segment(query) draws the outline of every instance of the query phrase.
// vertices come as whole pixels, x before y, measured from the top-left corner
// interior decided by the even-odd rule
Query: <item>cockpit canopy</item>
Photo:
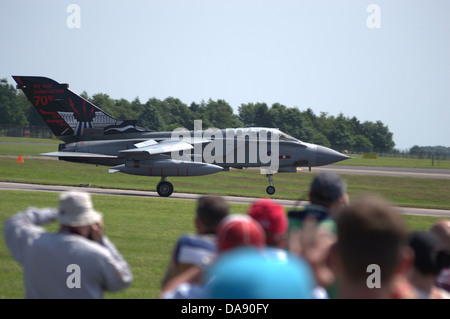
[[[280,141],[287,141],[299,143],[303,143],[301,141],[279,130],[274,128],[256,127],[248,127],[246,128],[242,128],[236,129],[237,133],[237,135],[241,135],[242,134],[243,136],[247,135],[249,136],[255,134],[261,138],[267,137],[267,139],[271,139],[272,134],[277,134]]]

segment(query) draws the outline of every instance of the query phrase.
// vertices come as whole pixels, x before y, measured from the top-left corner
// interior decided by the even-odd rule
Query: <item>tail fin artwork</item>
[[[142,131],[144,130],[136,126],[137,120],[119,120],[114,118],[96,106],[72,91],[68,89],[68,84],[61,84],[49,78],[44,77],[24,76],[12,76],[17,84],[17,88],[22,90],[26,96],[52,131],[55,136],[63,141],[68,142],[79,140],[88,135],[100,135]]]

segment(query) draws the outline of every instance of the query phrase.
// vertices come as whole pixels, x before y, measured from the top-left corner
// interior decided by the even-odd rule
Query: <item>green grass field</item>
[[[195,207],[194,201],[169,198],[141,197],[125,197],[102,195],[92,195],[95,208],[104,213],[105,225],[105,232],[116,245],[131,266],[134,277],[133,285],[122,292],[114,294],[106,293],[105,298],[157,298],[159,293],[159,285],[168,262],[171,250],[180,234],[194,232],[193,218]],[[0,181],[52,184],[75,185],[90,183],[94,187],[154,190],[159,179],[121,174],[107,174],[107,167],[103,167],[32,158],[42,152],[56,151],[58,141],[50,140],[13,140],[2,138],[0,142],[0,166]],[[345,175],[351,200],[357,199],[367,193],[376,193],[382,195],[398,206],[450,209],[450,181],[412,178],[403,178]],[[234,170],[203,177],[171,178],[177,192],[194,192],[207,194],[238,195],[265,197],[266,177],[255,170]],[[57,193],[36,192],[0,191],[0,222],[2,226],[6,219],[15,213],[29,206],[44,207],[57,207]],[[0,242],[0,298],[23,298],[24,294],[21,268],[11,257],[2,238]],[[274,179],[277,189],[276,198],[305,199],[308,186],[315,174],[314,173],[276,174]],[[431,217],[403,215],[409,230],[427,230],[439,217]],[[249,205],[231,204],[232,213],[246,213]],[[15,158],[19,155],[25,155],[25,163],[16,163]],[[56,231],[56,223],[47,227],[49,231]]]

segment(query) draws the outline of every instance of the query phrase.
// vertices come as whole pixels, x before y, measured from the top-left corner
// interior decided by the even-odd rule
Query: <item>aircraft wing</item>
[[[158,142],[152,139],[134,144],[136,148],[119,151],[119,154],[115,155],[102,154],[98,153],[81,152],[61,151],[44,153],[40,154],[46,156],[63,157],[88,158],[118,158],[124,155],[140,154],[149,155],[155,155],[180,151],[193,149],[195,144],[202,143],[208,143],[212,141],[200,138],[189,138],[184,140],[174,139],[169,139]]]
[[[63,157],[82,157],[101,158],[116,158],[119,156],[100,154],[91,153],[73,152],[51,152],[47,153],[41,153],[40,155],[48,156]]]
[[[194,148],[193,144],[202,143],[208,143],[212,141],[204,139],[188,139],[187,141],[181,140],[167,139],[169,140],[164,140],[158,143],[154,140],[149,140],[139,143],[135,144],[136,148],[132,149],[124,150],[120,151],[121,154],[126,153],[147,153],[150,155],[154,155],[192,149]]]

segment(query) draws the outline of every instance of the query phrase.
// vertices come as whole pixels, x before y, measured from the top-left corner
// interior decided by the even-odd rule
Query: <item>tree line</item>
[[[176,128],[182,127],[192,130],[194,125],[194,120],[202,120],[203,129],[211,127],[223,129],[241,127],[266,127],[277,128],[286,133],[305,142],[326,146],[340,151],[359,152],[389,152],[394,149],[393,134],[381,121],[372,122],[366,121],[362,122],[355,117],[346,117],[341,113],[337,116],[330,115],[324,111],[317,115],[309,108],[303,111],[295,107],[288,107],[279,103],[275,103],[270,106],[265,103],[243,103],[238,108],[238,114],[234,113],[229,103],[222,99],[194,102],[188,105],[177,98],[171,97],[161,100],[153,97],[143,104],[137,96],[132,102],[125,99],[112,99],[108,94],[100,93],[90,96],[84,91],[81,96],[99,107],[112,116],[119,119],[138,119],[138,126],[157,131],[171,131]],[[31,126],[46,126],[37,112],[21,91],[16,89],[13,85],[8,84],[7,79],[0,79],[0,124],[7,124]]]

